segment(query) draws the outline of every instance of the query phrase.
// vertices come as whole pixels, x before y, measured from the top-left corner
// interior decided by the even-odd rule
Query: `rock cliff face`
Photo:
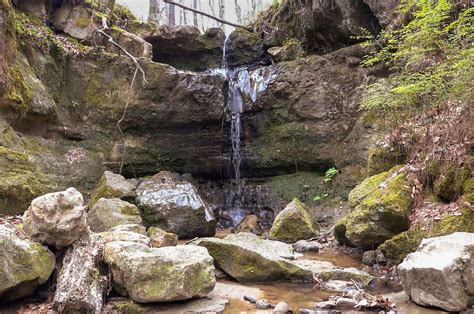
[[[57,33],[4,0],[0,8],[0,125],[0,159],[2,169],[19,162],[26,170],[20,173],[6,172],[0,185],[2,213],[23,212],[34,197],[42,193],[74,186],[87,193],[94,187],[105,167],[117,172],[122,158],[122,142],[116,126],[125,108],[134,67],[126,56],[80,44],[72,37]],[[373,77],[370,70],[359,68],[358,63],[367,51],[355,44],[323,56],[317,55],[269,66],[277,78],[256,102],[246,100],[243,116],[243,176],[262,177],[302,170],[322,171],[335,164],[347,177],[352,186],[364,176],[363,167],[366,158],[365,143],[370,140],[370,129],[366,129],[358,112],[359,86]],[[129,177],[153,174],[163,170],[190,173],[195,177],[207,180],[219,180],[227,178],[230,145],[227,118],[225,113],[226,87],[224,78],[217,72],[184,72],[166,64],[154,62],[150,57],[138,59],[145,72],[145,77],[138,76],[122,127],[126,149],[124,174]],[[207,50],[214,66],[221,37],[219,31],[201,36],[214,38],[211,46],[207,47],[203,40],[195,45]],[[152,31],[133,23],[127,28],[146,38]],[[170,46],[166,58],[158,61],[180,64],[181,60],[171,60],[174,47]],[[21,193],[8,193],[18,182],[24,182]],[[148,38],[157,50],[157,37]],[[185,59],[194,58],[192,52]]]

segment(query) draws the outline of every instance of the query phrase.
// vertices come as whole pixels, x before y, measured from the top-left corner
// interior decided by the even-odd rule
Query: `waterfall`
[[[234,226],[238,225],[245,216],[244,203],[244,182],[241,177],[242,156],[241,143],[242,130],[241,117],[244,107],[245,97],[249,98],[252,102],[256,102],[259,93],[265,91],[275,76],[268,67],[249,71],[246,67],[229,70],[227,60],[227,45],[228,37],[225,38],[223,49],[222,71],[228,83],[227,108],[230,118],[230,130],[231,152],[230,158],[233,177],[230,207],[228,210]]]

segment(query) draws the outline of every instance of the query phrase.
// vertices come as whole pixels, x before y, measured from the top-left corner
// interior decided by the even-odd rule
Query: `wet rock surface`
[[[211,236],[215,234],[216,221],[212,212],[204,202],[195,187],[190,183],[181,179],[175,174],[167,172],[161,172],[150,179],[145,180],[137,187],[137,203],[144,221],[145,225],[158,227],[168,232],[176,233],[179,237],[190,238],[198,236]]]

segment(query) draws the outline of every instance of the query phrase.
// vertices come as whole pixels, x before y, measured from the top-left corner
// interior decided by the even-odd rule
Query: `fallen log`
[[[101,271],[101,264],[103,257],[104,243],[102,239],[96,235],[91,234],[85,236],[73,244],[67,251],[64,258],[62,267],[58,277],[56,289],[53,300],[53,308],[60,312],[74,312],[101,313],[109,285],[109,279]]]

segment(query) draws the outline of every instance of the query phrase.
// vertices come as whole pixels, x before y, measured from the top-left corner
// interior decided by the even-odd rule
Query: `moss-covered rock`
[[[141,224],[142,220],[139,214],[138,208],[134,205],[125,201],[115,198],[110,199],[100,198],[93,206],[87,215],[87,222],[93,232],[99,232],[106,231],[109,229],[118,225],[129,224]]]
[[[89,203],[89,207],[93,207],[93,206],[99,199],[104,198],[109,199],[116,198],[128,200],[133,200],[135,196],[134,190],[136,186],[126,180],[123,176],[113,173],[109,171],[105,171],[103,175],[100,179],[98,183],[96,188],[93,193],[91,199]]]
[[[370,148],[369,153],[369,157],[367,163],[367,176],[372,176],[389,170],[396,165],[402,163],[404,160],[404,154],[398,150],[383,146],[374,145]]]
[[[305,56],[305,52],[303,48],[302,43],[297,39],[293,38],[293,39],[288,40],[284,43],[282,47],[273,47],[267,50],[270,55],[271,55],[273,60],[277,62],[284,61],[289,61],[304,57]]]
[[[452,201],[463,193],[463,185],[464,181],[468,179],[471,175],[470,170],[466,167],[457,167],[449,163],[442,166],[439,172],[439,174],[435,180],[433,185],[434,193],[438,196],[447,201]]]
[[[54,269],[55,265],[55,257],[53,253],[46,248],[37,243],[18,237],[12,229],[0,225],[0,259],[2,266],[0,269],[0,300],[10,301],[24,297],[33,293],[37,286],[46,282]]]
[[[291,203],[287,205],[285,209],[278,214],[270,231],[269,235],[270,239],[290,243],[294,243],[299,240],[312,238],[319,235],[319,226],[317,222],[310,212],[308,208],[296,198]]]
[[[445,235],[457,232],[474,232],[474,213],[472,209],[466,207],[461,210],[461,215],[450,215],[445,217],[439,221],[435,220],[425,224],[419,225],[384,242],[379,248],[387,258],[388,263],[392,265],[396,265],[402,262],[405,257],[409,254],[416,251],[423,238],[427,238]]]
[[[465,181],[463,186],[464,200],[474,205],[474,178],[470,178]]]
[[[355,188],[349,195],[350,212],[335,225],[335,237],[341,243],[365,249],[372,249],[395,235],[408,229],[409,223],[409,215],[413,201],[411,195],[411,190],[404,173],[399,171],[400,167],[397,166],[386,172],[368,178]]]
[[[164,302],[190,299],[194,297],[203,297],[213,290],[216,282],[214,272],[213,260],[205,248],[194,246],[181,246],[157,248],[151,248],[140,243],[119,242],[106,243],[104,256],[106,263],[110,266],[114,279],[114,289],[119,293],[130,298],[134,301],[142,303],[155,302]]]
[[[0,214],[21,214],[27,209],[31,201],[37,196],[41,194],[45,191],[45,175],[37,166],[29,155],[24,152],[0,146]]]
[[[293,250],[292,246],[278,241],[264,240],[253,234],[247,233],[241,233],[237,234],[231,234],[223,239],[211,238],[205,238],[197,240],[193,244],[206,247],[218,267],[240,282],[260,282],[283,281],[313,281],[313,275],[321,276],[325,280],[349,280],[354,279],[358,284],[365,285],[373,278],[369,274],[352,268],[340,269],[329,262],[304,259],[298,260],[294,259]]]
[[[176,234],[167,232],[161,229],[154,227],[150,227],[147,231],[147,235],[150,239],[150,244],[151,246],[156,248],[170,246],[176,246],[178,243],[178,237]]]

